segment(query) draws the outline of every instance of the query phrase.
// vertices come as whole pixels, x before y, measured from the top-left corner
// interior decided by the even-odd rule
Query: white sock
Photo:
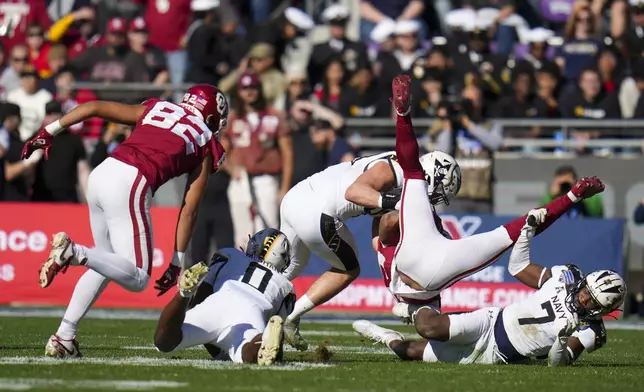
[[[127,290],[136,292],[141,291],[145,288],[149,279],[147,273],[141,269],[136,267],[136,263],[116,254],[95,248],[89,248],[79,245],[75,245],[76,256],[79,260],[86,259],[85,266],[97,272],[107,278],[114,281]]]
[[[287,321],[294,321],[299,319],[303,315],[313,309],[316,305],[311,301],[309,297],[305,294],[300,298],[295,303],[293,312],[287,317]]]
[[[61,338],[65,340],[72,340],[76,335],[77,327],[80,320],[87,312],[109,282],[106,278],[95,271],[91,270],[87,270],[81,277],[77,283],[70,301],[60,325],[56,334]]]

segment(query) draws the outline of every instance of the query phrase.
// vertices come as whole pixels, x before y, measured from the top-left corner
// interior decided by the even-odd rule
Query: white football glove
[[[557,318],[556,324],[560,329],[557,337],[566,339],[572,335],[576,331],[579,326],[579,318],[577,314],[573,312],[572,317],[567,317],[564,319]]]
[[[395,304],[392,310],[393,315],[397,317],[405,324],[410,324],[412,323],[412,319],[409,308],[409,304],[404,302],[397,302],[399,303]]]
[[[534,234],[539,226],[545,221],[547,214],[547,209],[543,208],[535,209],[529,211],[527,215],[526,222],[523,227],[524,232],[525,231],[528,238],[531,238]]]

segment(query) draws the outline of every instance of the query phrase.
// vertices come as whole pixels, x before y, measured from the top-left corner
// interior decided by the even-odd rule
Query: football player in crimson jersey
[[[386,285],[402,303],[393,308],[397,316],[413,320],[419,334],[429,339],[432,333],[423,327],[440,312],[440,293],[458,281],[486,267],[495,261],[517,241],[526,218],[522,217],[490,231],[465,238],[452,240],[447,236],[436,213],[433,200],[438,196],[448,200],[450,194],[456,194],[460,185],[460,171],[456,162],[447,154],[436,151],[419,158],[419,147],[414,132],[410,114],[411,101],[409,76],[403,75],[395,78],[392,84],[393,102],[397,113],[396,136],[396,155],[404,177],[402,193],[396,204],[400,214],[390,213],[380,221],[378,242],[374,240]],[[576,202],[602,192],[605,187],[597,177],[585,178],[579,180],[567,194],[556,199],[546,205],[547,215],[537,233],[541,232],[548,227]],[[425,251],[432,248],[430,254]],[[431,191],[428,195],[428,184]]]
[[[530,261],[530,243],[537,231],[537,227],[546,222],[548,211],[542,208],[529,212],[510,257],[508,271],[525,285],[538,290],[523,300],[512,304],[504,308],[488,307],[471,312],[456,314],[443,314],[428,320],[424,335],[427,340],[406,341],[398,332],[380,327],[366,320],[357,320],[352,327],[361,335],[390,347],[402,359],[432,362],[473,363],[498,364],[503,363],[521,363],[530,358],[547,358],[550,366],[564,366],[573,363],[584,351],[591,352],[602,347],[606,342],[606,331],[601,318],[620,308],[627,293],[625,281],[615,272],[608,270],[595,271],[584,277],[575,265],[557,266],[546,268]]]
[[[95,247],[91,248],[75,244],[64,232],[53,235],[51,254],[40,270],[40,285],[44,288],[50,285],[59,271],[64,271],[69,266],[84,266],[89,270],[80,278],[58,332],[51,336],[45,350],[47,356],[80,356],[75,338],[78,323],[109,282],[114,281],[129,291],[140,292],[147,286],[151,271],[153,251],[150,211],[150,201],[157,189],[172,178],[185,174],[189,175],[176,229],[175,250],[171,264],[163,277],[156,282],[161,295],[174,285],[195,224],[198,206],[210,174],[218,170],[226,154],[218,140],[220,130],[227,126],[228,104],[223,92],[210,85],[202,84],[190,88],[180,104],[153,99],[138,105],[125,105],[120,103],[95,101],[79,105],[57,121],[47,126],[35,137],[27,142],[23,150],[23,159],[29,157],[36,149],[42,149],[46,157],[55,135],[63,129],[94,116],[113,122],[134,126],[133,134],[90,174],[88,182],[87,200],[90,211],[90,221]]]

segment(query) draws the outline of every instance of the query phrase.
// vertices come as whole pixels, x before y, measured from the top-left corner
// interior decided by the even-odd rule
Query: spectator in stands
[[[226,162],[232,180],[228,190],[231,213],[235,228],[235,245],[240,246],[247,242],[249,235],[263,228],[279,226],[279,204],[291,185],[293,166],[293,153],[291,136],[284,115],[268,105],[261,92],[262,86],[260,79],[254,74],[247,73],[240,76],[237,94],[233,102],[234,109],[230,114],[227,128],[224,135],[223,143],[228,155]]]
[[[4,200],[5,169],[5,164],[4,157],[9,149],[10,145],[10,136],[8,131],[3,127],[5,115],[5,109],[6,103],[0,101],[0,201]],[[19,117],[19,107],[18,109],[18,119]]]
[[[325,169],[329,163],[329,158],[328,149],[318,148],[314,141],[314,136],[312,128],[316,121],[323,121],[329,124],[331,129],[335,132],[340,132],[344,124],[344,119],[338,113],[315,102],[304,100],[298,100],[291,105],[290,114],[290,121],[292,133],[294,160],[298,165],[294,165],[292,185],[296,184],[310,176]]]
[[[463,21],[467,35],[466,46],[466,50],[459,50],[453,54],[454,73],[459,85],[467,85],[471,79],[478,78],[481,82],[480,86],[482,90],[486,102],[493,102],[497,100],[503,92],[505,83],[509,81],[507,77],[508,74],[507,59],[500,55],[493,53],[490,46],[490,30],[492,21],[488,18],[476,17],[472,19],[465,14],[465,20]]]
[[[2,73],[7,65],[7,56],[6,49],[3,42],[1,40],[0,42],[0,76]]]
[[[491,32],[498,44],[497,52],[501,55],[506,57],[512,54],[514,46],[517,40],[517,34],[514,27],[506,23],[512,15],[516,19],[519,16],[514,13],[516,9],[514,0],[462,0],[461,5],[465,8],[470,8],[475,10],[486,9],[498,9],[499,13],[493,21],[492,19]]]
[[[550,65],[555,63],[547,57],[548,47],[549,49],[548,40],[554,36],[554,32],[540,27],[530,30],[525,33],[527,42],[529,43],[529,47],[528,51],[522,59],[517,61],[517,67],[522,67],[528,65],[536,72],[545,66],[546,67],[550,68]]]
[[[66,129],[56,137],[56,142],[49,151],[49,159],[41,160],[37,167],[33,187],[32,200],[42,202],[58,202],[79,203],[78,191],[80,190],[84,199],[90,168],[87,161],[85,148],[79,135]],[[49,101],[45,108],[46,115],[43,127],[59,119],[63,114],[62,105],[57,101]]]
[[[579,79],[578,90],[565,95],[562,98],[560,107],[563,118],[593,119],[616,119],[621,118],[621,113],[618,100],[615,93],[609,94],[602,88],[600,76],[597,70],[593,68],[587,68],[580,73]],[[576,131],[572,133],[573,138],[577,140],[588,140],[592,138],[600,137],[601,132],[593,130],[586,130],[582,131]],[[578,148],[578,152],[585,152],[586,148]]]
[[[27,46],[22,45],[16,45],[11,50],[8,63],[9,65],[5,68],[0,76],[0,98],[5,97],[7,93],[20,87],[20,75],[25,67],[29,62]]]
[[[49,70],[45,72],[41,72],[42,78],[40,82],[40,87],[48,91],[53,95],[56,95],[57,90],[55,80],[55,75],[56,75],[67,66],[68,60],[68,52],[66,47],[61,44],[55,44],[49,49],[48,56],[48,64]]]
[[[609,94],[618,94],[623,79],[617,67],[618,65],[617,56],[615,52],[616,48],[613,46],[604,46],[599,54],[597,62],[597,67],[604,91]]]
[[[555,172],[549,192],[542,201],[543,204],[546,204],[558,197],[567,194],[578,179],[577,173],[573,167],[569,165],[559,167]],[[603,199],[601,194],[596,195],[585,199],[579,203],[575,203],[567,213],[568,217],[593,217],[600,218],[604,217]]]
[[[423,77],[421,83],[419,84],[420,88],[417,87],[417,92],[413,101],[414,105],[413,111],[414,117],[429,118],[434,118],[438,115],[438,110],[445,99],[443,95],[444,85],[443,73],[438,67],[430,67],[423,70]]]
[[[381,68],[379,63],[376,61],[380,53],[392,53],[395,49],[395,33],[396,23],[390,20],[385,20],[377,25],[372,31],[370,37],[371,42],[377,45],[376,47],[372,46],[368,47],[368,53],[369,59],[373,64],[374,73],[379,76]]]
[[[631,6],[630,10],[631,18],[631,22],[628,28],[623,35],[623,39],[626,47],[626,51],[631,59],[635,60],[644,56],[644,0],[630,0]]]
[[[393,114],[391,105],[387,96],[380,93],[384,89],[374,77],[372,70],[369,68],[363,68],[354,74],[347,87],[341,95],[338,103],[339,111],[343,116],[358,118],[381,117],[389,117]]]
[[[308,65],[309,80],[314,84],[320,81],[324,72],[324,67],[331,57],[338,57],[342,60],[346,74],[345,76],[346,80],[350,80],[354,73],[369,66],[369,61],[366,47],[364,43],[350,40],[346,37],[346,28],[350,15],[350,10],[346,7],[336,4],[326,8],[322,14],[322,19],[329,27],[331,38],[326,42],[314,45]]]
[[[274,104],[275,108],[284,112],[285,113],[289,113],[291,107],[296,100],[308,99],[310,92],[308,81],[306,76],[306,72],[298,67],[294,68],[286,71],[286,85],[287,83],[286,93]]]
[[[294,7],[289,7],[273,21],[258,24],[249,29],[246,40],[246,49],[257,43],[266,43],[271,45],[274,49],[274,57],[276,61],[276,66],[280,69],[284,69],[297,63],[300,63],[298,57],[306,56],[305,66],[308,61],[308,54],[303,51],[306,46],[304,40],[298,40],[299,37],[304,37],[314,26],[314,21],[308,14]],[[290,60],[285,62],[284,56],[288,46],[290,52],[297,53]]]
[[[561,116],[559,104],[557,97],[558,84],[560,75],[560,70],[556,64],[552,63],[543,63],[543,65],[536,73],[537,86],[536,93],[535,103],[539,117],[552,118],[557,118]]]
[[[439,110],[439,114],[443,127],[436,137],[434,148],[451,154],[457,161],[461,162],[463,185],[456,198],[452,200],[446,210],[454,212],[482,213],[493,213],[493,169],[494,153],[502,146],[503,136],[503,128],[497,124],[486,124],[482,92],[476,85],[472,84],[464,88],[460,107]]]
[[[495,118],[518,118],[543,117],[546,113],[539,113],[532,96],[534,81],[534,75],[530,66],[517,66],[512,76],[512,92],[499,100],[491,110],[490,117]]]
[[[0,39],[10,51],[14,46],[25,43],[27,34],[28,26],[32,24],[38,24],[47,30],[51,24],[46,8],[45,1],[41,0],[2,0],[0,6]]]
[[[51,44],[45,41],[45,33],[42,27],[38,24],[29,24],[27,32],[27,37],[26,41],[29,52],[30,63],[37,69],[41,78],[44,78],[49,76],[51,72],[49,68],[48,59],[48,55]]]
[[[199,214],[197,214],[197,219],[191,241],[191,255],[192,261],[196,263],[200,260],[209,260],[212,256],[214,250],[234,247],[234,230],[228,198],[227,191],[230,181],[230,176],[225,170],[220,170],[209,178],[206,189],[199,207]]]
[[[610,28],[608,29],[611,37],[621,37],[625,30],[627,25],[627,21],[628,5],[626,0],[583,0],[590,4],[590,8],[598,24],[602,21],[604,12],[609,15],[610,23]]]
[[[170,77],[166,61],[165,55],[162,49],[149,43],[149,31],[148,25],[142,17],[137,17],[132,20],[130,24],[128,36],[128,41],[131,52],[129,55],[145,63],[145,67],[139,69],[145,73],[141,75],[133,75],[135,79],[147,82],[151,82],[156,85],[162,85],[170,82]]]
[[[396,49],[392,52],[381,52],[378,56],[377,61],[381,69],[379,78],[384,95],[386,90],[387,91],[394,77],[402,73],[408,73],[416,60],[424,56],[425,52],[421,47],[418,34],[421,26],[419,22],[412,20],[404,20],[396,23],[395,35]]]
[[[48,40],[52,43],[61,43],[67,47],[69,51],[69,56],[72,60],[90,47],[99,46],[104,43],[104,39],[98,32],[96,22],[95,10],[91,7],[84,6],[68,14],[54,23],[47,33]]]
[[[23,141],[28,140],[36,132],[41,128],[45,115],[45,105],[53,98],[52,94],[38,86],[39,78],[37,70],[32,65],[28,65],[22,71],[20,75],[21,79],[21,83],[19,88],[12,91],[7,94],[7,101],[16,104],[20,107],[21,114],[20,137]]]
[[[563,37],[565,41],[558,51],[556,61],[563,71],[563,78],[567,84],[574,83],[578,78],[582,70],[592,65],[595,61],[597,55],[601,48],[601,42],[595,37],[596,33],[596,27],[595,20],[588,6],[582,4],[576,8],[567,23],[565,28]]]
[[[310,128],[310,133],[313,144],[317,149],[322,150],[326,158],[326,167],[338,164],[344,162],[350,162],[355,158],[355,154],[351,147],[342,136],[340,132],[335,130],[331,123],[325,120],[319,119],[315,119]]]
[[[97,167],[101,163],[124,141],[129,137],[132,131],[131,127],[119,124],[110,123],[104,130],[96,145],[93,153],[90,159],[91,168]]]
[[[360,37],[363,42],[367,42],[373,29],[380,23],[387,23],[390,21],[401,21],[414,20],[419,23],[419,34],[421,38],[426,38],[426,32],[427,28],[422,24],[422,15],[425,9],[425,2],[421,0],[360,0],[360,13],[361,17],[360,30]]]
[[[215,85],[232,70],[233,64],[239,64],[245,53],[239,53],[243,44],[235,31],[237,24],[236,20],[231,21],[231,15],[225,15],[221,5],[209,1],[201,2],[196,1],[191,4],[196,19],[189,28],[186,38],[186,47],[190,65],[186,77],[186,81],[194,83],[206,83]]]
[[[148,1],[144,17],[149,27],[149,43],[165,51],[170,79],[173,84],[177,85],[183,82],[187,67],[187,56],[185,50],[181,46],[181,42],[190,24],[191,6],[191,0],[175,0],[171,1]],[[182,94],[178,92],[175,96],[175,100],[180,101]],[[199,0],[202,2],[206,0]]]
[[[342,95],[345,89],[344,81],[345,71],[343,65],[343,63],[340,58],[335,57],[330,59],[326,65],[323,77],[321,82],[315,86],[313,94],[316,100],[321,104],[336,111],[339,111],[341,95]]]
[[[239,67],[220,81],[219,88],[226,93],[231,93],[238,85],[240,75],[249,72],[256,74],[261,81],[263,94],[268,105],[273,105],[280,96],[284,94],[285,88],[285,81],[284,76],[277,68],[275,64],[275,50],[271,45],[264,43],[258,43],[253,46],[249,52],[247,57],[243,59]]]
[[[633,68],[633,74],[632,76],[636,85],[637,92],[638,96],[634,109],[633,118],[640,119],[644,119],[644,59],[642,59],[634,64],[638,65]]]
[[[22,149],[24,144],[21,139],[19,130],[21,118],[19,106],[11,103],[5,103],[2,107],[2,128],[9,136],[8,149],[5,150],[2,160],[4,161],[4,192],[3,201],[16,201],[25,202],[29,200],[29,195],[34,173],[35,167],[43,155],[39,153],[36,157],[23,160],[21,158]]]
[[[644,199],[642,199],[638,204],[634,212],[633,217],[634,223],[639,225],[644,224]]]

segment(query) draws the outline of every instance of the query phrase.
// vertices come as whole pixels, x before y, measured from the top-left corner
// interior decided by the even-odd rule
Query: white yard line
[[[129,380],[72,380],[41,378],[0,378],[0,390],[28,390],[36,388],[85,389],[105,389],[128,390],[152,390],[158,388],[173,388],[186,387],[189,383],[169,381],[151,381]]]
[[[141,356],[117,358],[113,357],[96,357],[77,359],[58,359],[41,357],[15,356],[13,357],[0,357],[0,365],[48,365],[52,366],[65,365],[96,365],[119,366],[173,367],[189,367],[201,369],[258,370],[263,370],[296,371],[314,368],[324,368],[336,366],[332,364],[300,362],[289,362],[268,366],[262,366],[242,364],[238,364],[231,362],[202,359],[174,359],[141,357]]]
[[[370,345],[364,346],[352,346],[334,345],[325,346],[332,352],[346,352],[360,354],[394,354],[391,350],[381,346]],[[126,346],[120,348],[124,350],[129,350],[156,351],[155,346]],[[284,352],[297,352],[297,350],[289,346],[284,346]],[[202,346],[190,348],[184,350],[203,350]],[[0,364],[1,363],[1,356],[0,359]]]

